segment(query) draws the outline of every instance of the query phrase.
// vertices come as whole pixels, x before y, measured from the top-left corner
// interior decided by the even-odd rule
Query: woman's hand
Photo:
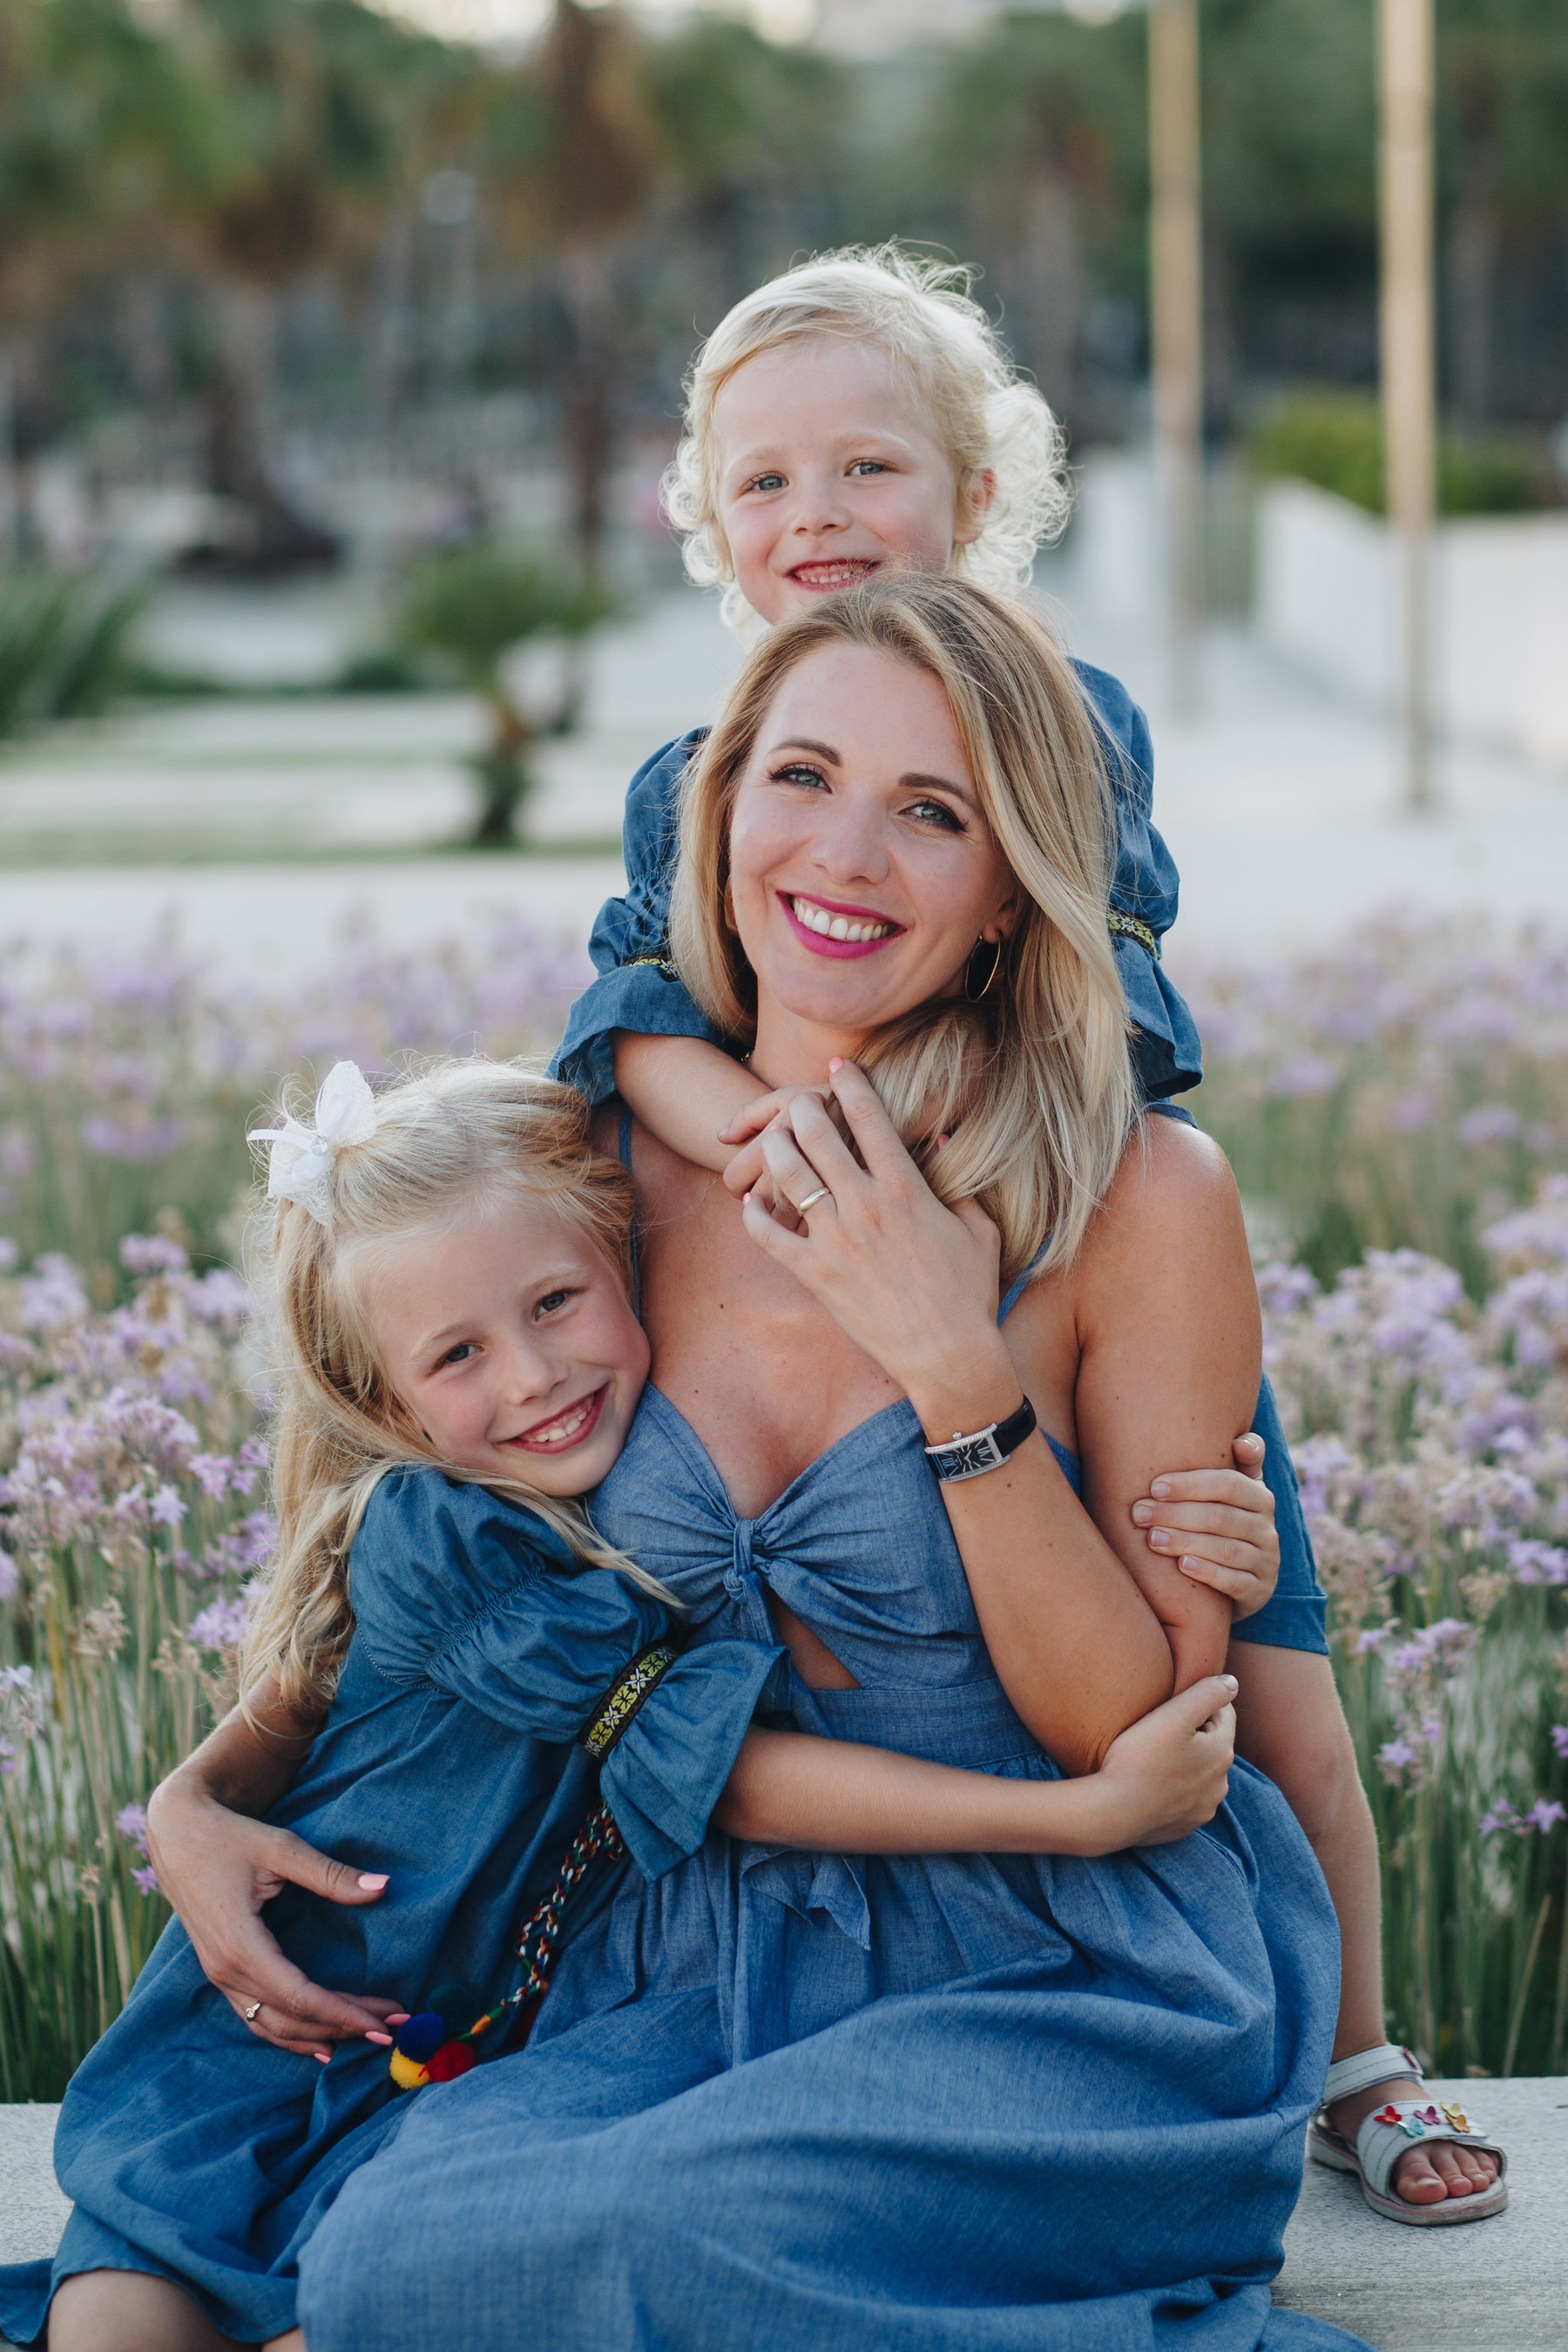
[[[1273,1595],[1279,1570],[1279,1545],[1275,1525],[1275,1498],[1263,1480],[1264,1442],[1250,1432],[1234,1442],[1237,1469],[1163,1474],[1152,1483],[1150,1496],[1134,1503],[1131,1516],[1153,1550],[1168,1559],[1193,1581],[1205,1584],[1231,1599],[1237,1622],[1259,1612]]]
[[[1015,1411],[1020,1386],[996,1325],[1000,1243],[995,1226],[973,1202],[951,1211],[937,1199],[902,1144],[869,1081],[853,1063],[832,1065],[831,1087],[866,1165],[858,1165],[818,1097],[803,1091],[760,1141],[774,1199],[770,1211],[752,1189],[743,1209],[746,1230],[767,1254],[787,1268],[906,1394],[929,1430],[969,1429]]]
[[[1205,1678],[1131,1726],[1112,1742],[1093,1784],[1110,1809],[1104,1852],[1176,1842],[1212,1819],[1226,1796],[1234,1755],[1236,1677],[1226,1675]]]
[[[773,1202],[761,1139],[766,1129],[783,1124],[792,1103],[806,1094],[820,1102],[825,1093],[825,1088],[788,1086],[763,1094],[743,1107],[717,1134],[720,1144],[735,1148],[722,1172],[722,1181],[734,1197],[741,1199],[754,1191],[764,1207],[771,1207]]]
[[[403,2015],[400,2003],[375,1997],[350,1997],[318,1988],[283,1955],[258,1916],[263,1906],[292,1883],[335,1902],[363,1906],[378,1900],[387,1879],[329,1860],[289,1832],[237,1814],[214,1798],[200,1775],[186,1766],[160,1785],[148,1803],[148,1847],[160,1885],[186,1928],[200,1966],[259,2040],[326,2063],[333,2042],[363,2037],[391,2041],[384,2025]]]

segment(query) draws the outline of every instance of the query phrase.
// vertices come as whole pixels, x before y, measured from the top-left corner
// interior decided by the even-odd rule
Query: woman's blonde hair
[[[481,1483],[542,1517],[585,1563],[615,1567],[662,1596],[662,1588],[596,1536],[581,1504],[542,1495],[524,1483],[477,1477],[440,1455],[394,1390],[378,1358],[363,1289],[374,1274],[374,1245],[422,1230],[442,1233],[513,1194],[548,1202],[563,1213],[629,1287],[633,1205],[630,1175],[591,1142],[588,1108],[580,1095],[520,1065],[471,1058],[436,1063],[378,1095],[374,1137],[339,1152],[330,1173],[331,1223],[323,1224],[300,1203],[279,1202],[265,1238],[263,1280],[272,1302],[278,1349],[273,1485],[279,1535],[269,1583],[246,1639],[240,1685],[247,1696],[268,1668],[277,1674],[284,1706],[304,1717],[328,1708],[353,1626],[349,1578],[350,1549],[376,1481],[397,1465],[434,1465],[454,1480]],[[286,1097],[280,1107],[309,1123],[310,1110]]]
[[[722,617],[750,643],[762,625],[736,584],[720,511],[714,403],[724,383],[744,362],[796,340],[829,335],[877,345],[887,353],[953,464],[956,514],[968,522],[970,485],[984,468],[994,471],[996,488],[977,539],[954,550],[954,571],[984,585],[1005,589],[1027,579],[1037,549],[1064,529],[1070,507],[1062,430],[1041,394],[1019,377],[1002,342],[971,292],[972,272],[960,266],[918,257],[889,243],[875,248],[846,248],[814,257],[754,290],[734,306],[700,347],[688,374],[684,432],[663,487],[667,514],[684,537],[685,568],[698,584],[726,583]]]
[[[1126,1007],[1106,924],[1116,816],[1095,726],[1070,665],[1043,624],[1022,604],[947,577],[881,575],[773,631],[752,652],[684,782],[670,929],[672,957],[690,993],[717,1024],[741,1037],[755,1034],[755,980],[724,914],[732,804],[767,711],[785,674],[819,648],[847,644],[883,652],[930,673],[945,689],[990,833],[1019,886],[1019,911],[994,981],[975,1004],[961,994],[920,1005],[864,1041],[860,1057],[941,1198],[976,1198],[1001,1227],[1005,1281],[1038,1260],[1039,1272],[1069,1263],[1118,1165],[1137,1112]],[[929,1142],[945,1129],[951,1136],[938,1155]]]

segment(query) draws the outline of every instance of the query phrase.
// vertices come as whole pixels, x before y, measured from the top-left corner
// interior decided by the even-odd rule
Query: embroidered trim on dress
[[[679,1654],[674,1646],[662,1643],[650,1645],[622,1671],[579,1736],[578,1745],[600,1762],[610,1753],[646,1700]]]

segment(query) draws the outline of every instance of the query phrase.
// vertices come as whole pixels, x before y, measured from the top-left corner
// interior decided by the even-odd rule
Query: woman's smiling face
[[[1017,883],[991,836],[945,690],[931,674],[883,651],[839,642],[808,655],[785,675],[763,720],[737,790],[730,832],[731,878],[737,929],[759,985],[759,1060],[766,1061],[763,1036],[773,1013],[852,1039],[930,1000],[956,992],[976,939],[1005,936],[1016,908]]]

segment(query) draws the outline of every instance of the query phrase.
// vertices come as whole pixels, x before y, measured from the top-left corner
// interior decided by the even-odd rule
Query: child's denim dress
[[[355,1628],[331,1712],[292,1789],[268,1817],[336,1859],[391,1875],[379,1903],[346,1909],[290,1886],[267,1906],[266,1919],[288,1957],[325,1987],[383,1994],[417,2011],[442,1983],[463,1983],[488,2007],[518,1980],[511,1932],[552,1885],[574,1837],[599,1800],[600,1770],[575,1740],[620,1671],[667,1632],[668,1612],[619,1573],[584,1566],[542,1521],[479,1487],[416,1468],[391,1472],[375,1489],[350,1557]],[[71,2079],[56,2137],[56,2171],[76,2205],[57,2259],[0,2271],[0,2332],[23,2344],[38,2335],[52,2288],[71,2273],[108,2268],[171,2276],[190,2290],[219,2330],[244,2342],[262,2341],[294,2326],[298,2252],[346,2179],[427,2089],[395,2096],[384,2047],[339,2044],[326,2067],[259,2042],[204,1976],[183,1927],[166,1927],[123,2012]],[[709,1643],[675,1660],[602,1765],[602,1785],[644,1885],[698,1847],[760,1699],[783,1655],[771,1635]],[[603,1885],[626,1865],[598,1865]]]

